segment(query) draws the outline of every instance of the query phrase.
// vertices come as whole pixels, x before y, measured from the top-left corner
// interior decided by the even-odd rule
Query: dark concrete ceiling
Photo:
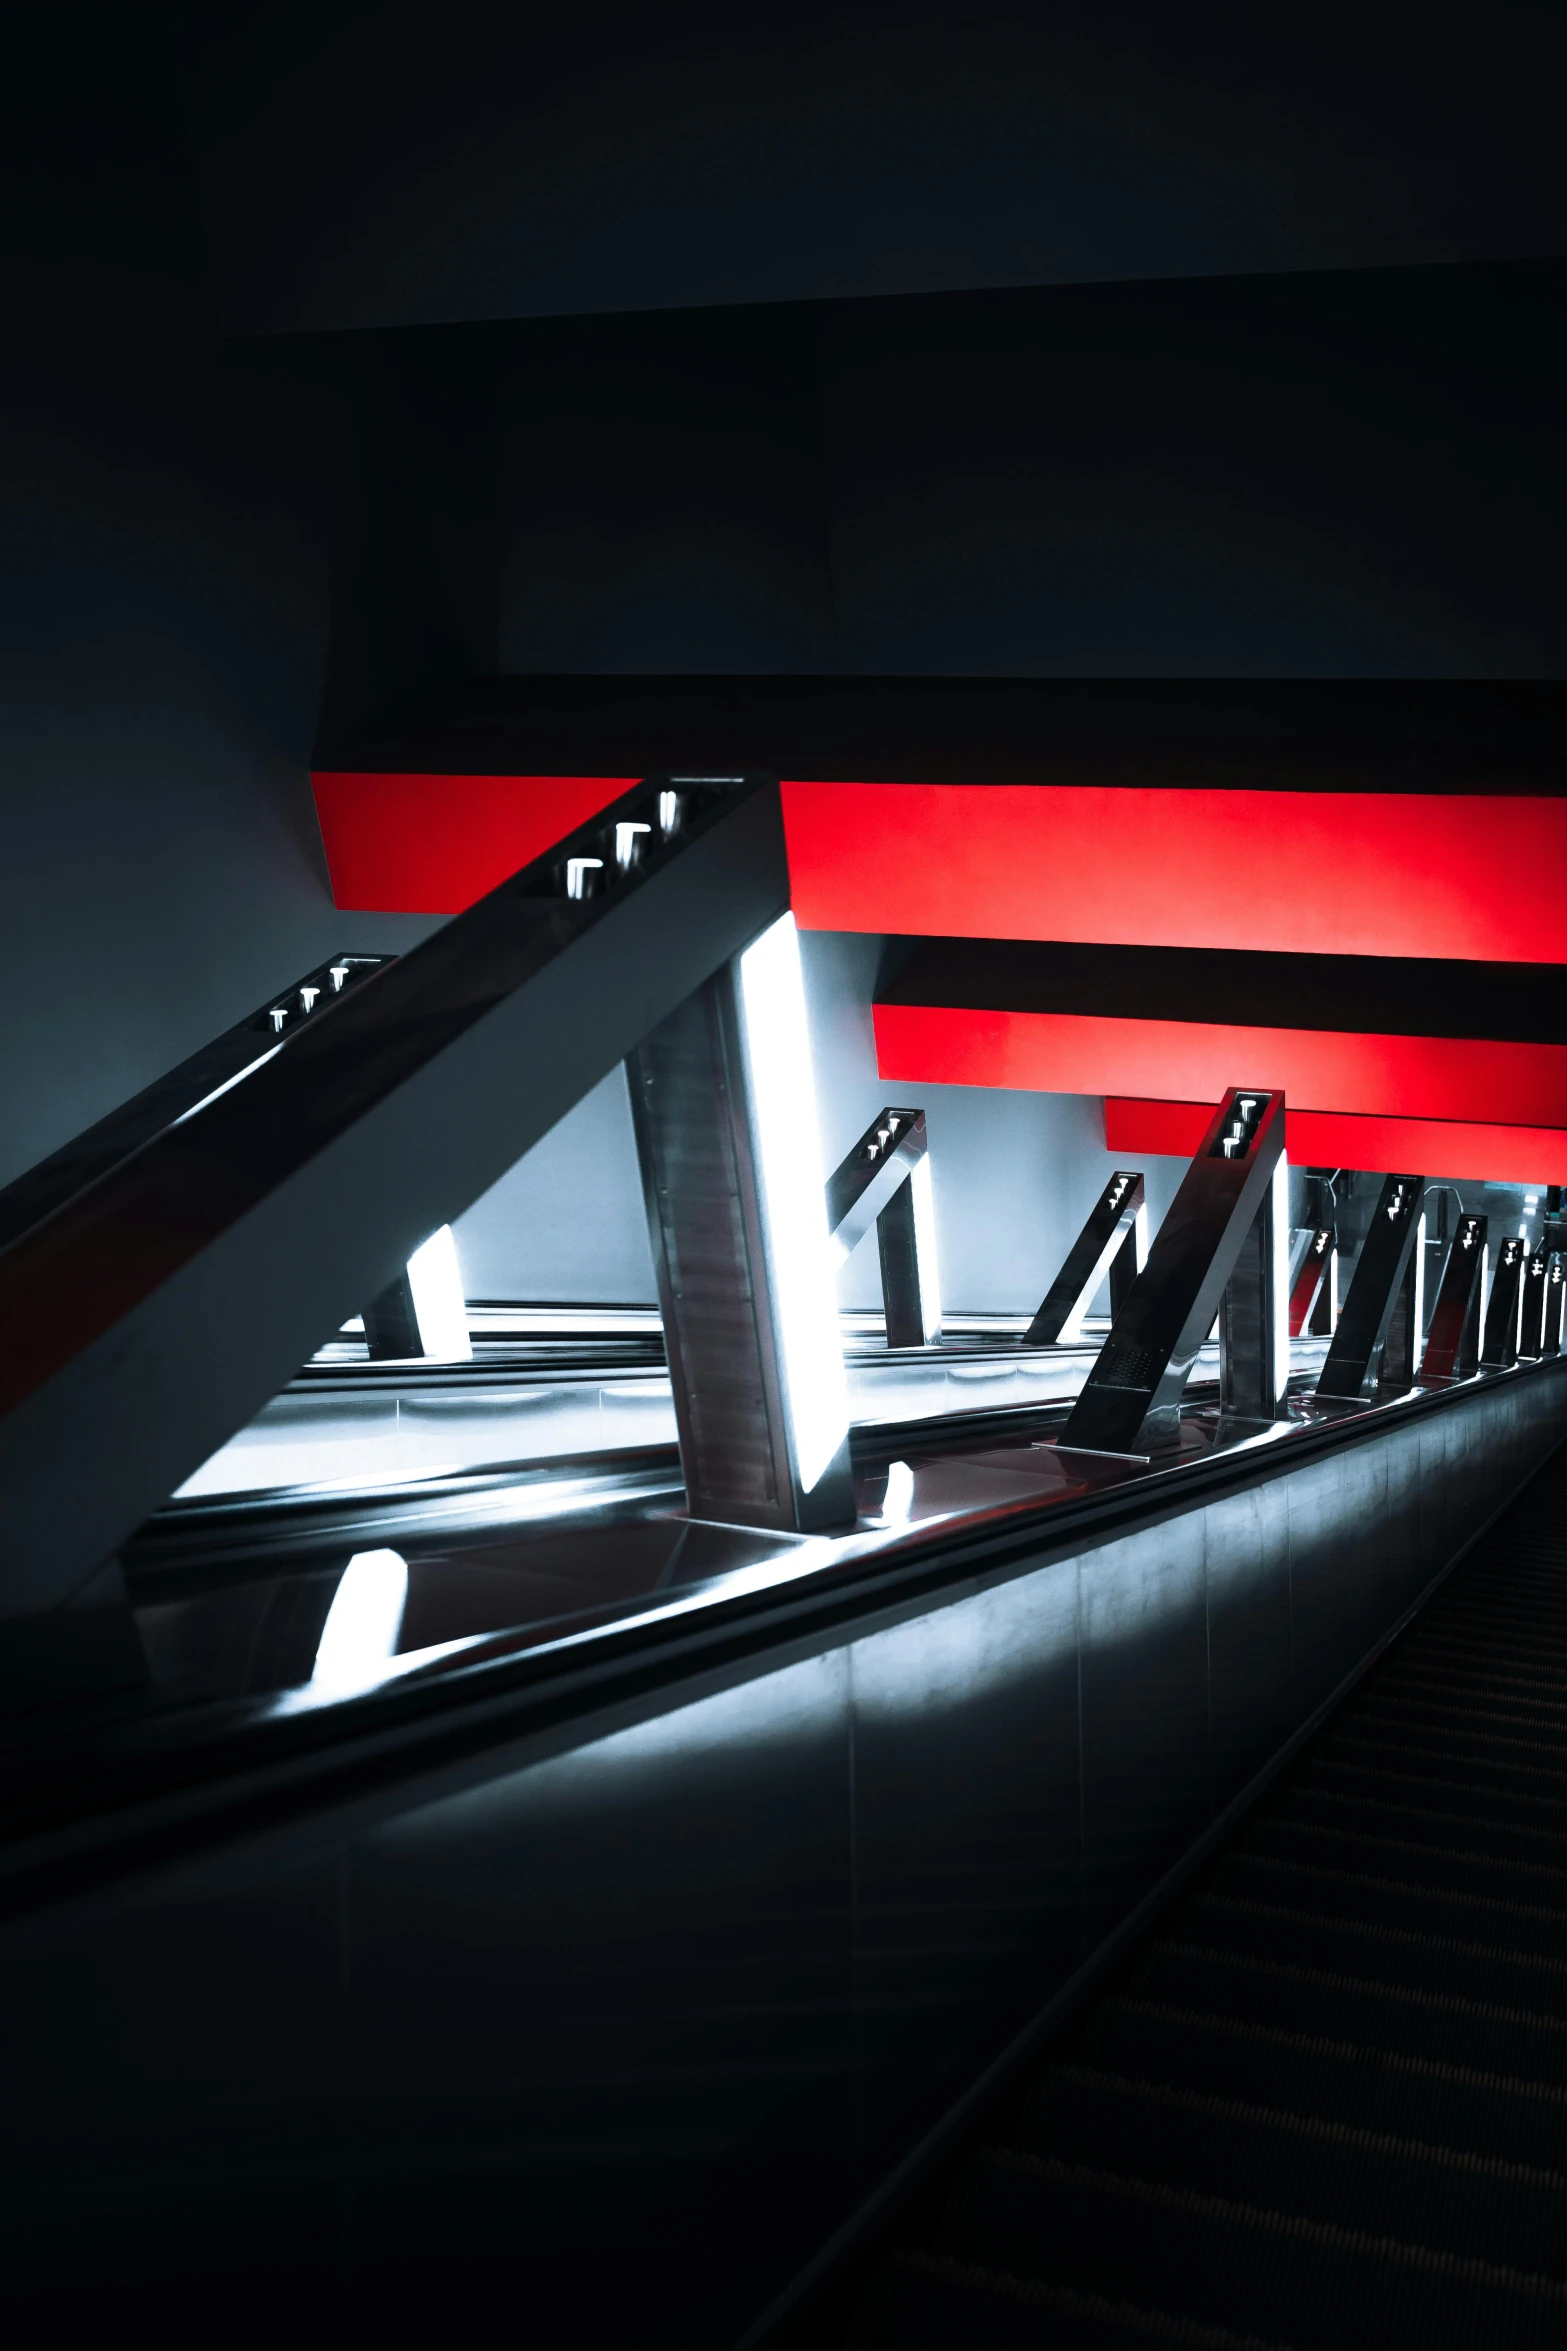
[[[1487,9],[1328,0],[1308,11],[1256,10],[1220,0],[1125,0],[1116,8],[1021,6],[1014,0],[804,0],[784,13],[682,0],[661,8],[597,0],[551,9],[462,0],[277,0],[258,10],[191,3],[169,16],[221,316],[239,331],[295,330],[1122,279],[1536,257],[1567,251],[1567,174],[1558,116],[1567,74],[1567,13],[1529,0],[1497,0]]]

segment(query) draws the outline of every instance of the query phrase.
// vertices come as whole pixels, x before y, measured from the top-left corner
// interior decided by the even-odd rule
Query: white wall
[[[953,1309],[1024,1313],[1037,1305],[1115,1163],[1103,1144],[1102,1106],[1098,1098],[949,1087],[891,1086],[876,1073],[871,1007],[882,941],[876,937],[806,932],[801,939],[815,1054],[824,1168],[833,1168],[889,1099],[916,1100],[928,1114],[944,1303]],[[606,1303],[652,1301],[654,1287],[624,1074],[617,1069],[458,1222],[457,1234],[469,1297]],[[840,1277],[844,1305],[871,1309],[881,1303],[876,1248],[868,1237]],[[1180,1160],[1145,1161],[1152,1220],[1157,1226],[1185,1167]]]

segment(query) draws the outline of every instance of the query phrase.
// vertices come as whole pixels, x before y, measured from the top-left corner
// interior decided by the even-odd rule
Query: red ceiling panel
[[[808,929],[1508,961],[1567,962],[1567,801],[1540,797],[1078,786],[966,786],[797,782],[783,786],[795,916]]]
[[[874,1011],[879,1074],[901,1084],[942,1083],[1060,1092],[1216,1101],[1233,1083],[1282,1087],[1290,1103],[1309,1110],[1544,1127],[1567,1126],[1567,1046],[1542,1044],[923,1005],[881,1004]]]
[[[1287,1147],[1290,1158],[1299,1165],[1388,1173],[1410,1172],[1436,1178],[1528,1184],[1567,1183],[1567,1129],[1348,1115],[1286,1109]],[[1106,1148],[1121,1160],[1156,1154],[1191,1158],[1213,1116],[1213,1103],[1107,1097],[1104,1106]]]
[[[318,771],[312,779],[335,905],[347,909],[447,914],[460,912],[629,788],[634,777],[529,776]]]

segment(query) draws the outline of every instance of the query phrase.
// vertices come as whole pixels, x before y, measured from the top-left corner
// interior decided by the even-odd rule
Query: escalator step
[[[1395,1771],[1461,1785],[1465,1781],[1483,1790],[1518,1794],[1559,1804],[1567,1801],[1567,1765],[1526,1761],[1529,1750],[1504,1755],[1451,1746],[1435,1750],[1426,1744],[1387,1735],[1374,1736],[1329,1724],[1312,1752],[1313,1766],[1328,1762],[1352,1766],[1369,1765],[1373,1771]]]
[[[1261,1901],[1315,1908],[1322,1915],[1393,1925],[1464,1941],[1490,1941],[1502,1948],[1567,1961],[1567,1908],[1546,1907],[1535,1900],[1509,1899],[1483,1891],[1466,1892],[1422,1882],[1425,1868],[1437,1875],[1441,1863],[1383,1852],[1362,1856],[1384,1864],[1380,1872],[1245,1851],[1226,1856],[1212,1874],[1214,1889]]]
[[[1567,1858],[1567,1837],[1550,1825],[1518,1820],[1514,1804],[1497,1803],[1488,1819],[1483,1813],[1440,1807],[1432,1794],[1421,1804],[1402,1797],[1309,1786],[1292,1781],[1271,1795],[1264,1810],[1266,1819],[1322,1829],[1344,1828],[1372,1835],[1432,1842],[1450,1854],[1467,1854],[1523,1860]]]
[[[1478,1687],[1492,1682],[1505,1689],[1519,1687],[1536,1688],[1549,1697],[1551,1684],[1567,1667],[1567,1646],[1554,1640],[1522,1639],[1510,1633],[1487,1638],[1478,1627],[1443,1629],[1431,1625],[1390,1656],[1389,1671],[1444,1676],[1451,1686],[1463,1686],[1474,1676]]]
[[[1567,1848],[1544,1846],[1527,1856],[1513,1856],[1473,1843],[1467,1848],[1447,1832],[1377,1834],[1359,1823],[1329,1828],[1290,1821],[1272,1813],[1258,1815],[1230,1848],[1253,1858],[1274,1858],[1382,1877],[1392,1872],[1418,1872],[1421,1884],[1546,1909],[1559,1905],[1567,1911]]]
[[[1456,1738],[1519,1742],[1540,1747],[1551,1759],[1561,1760],[1565,1746],[1561,1723],[1543,1710],[1485,1692],[1468,1705],[1451,1696],[1441,1700],[1430,1695],[1378,1686],[1357,1703],[1347,1705],[1341,1718],[1344,1726],[1364,1730],[1371,1726],[1385,1726],[1400,1736],[1425,1739],[1429,1744],[1444,1746]]]
[[[1345,1710],[1343,1721],[1361,1727],[1384,1723],[1409,1735],[1423,1735],[1439,1745],[1451,1734],[1464,1734],[1478,1727],[1488,1736],[1503,1735],[1533,1741],[1559,1755],[1567,1745],[1567,1722],[1544,1702],[1490,1689],[1474,1691],[1466,1701],[1455,1692],[1439,1693],[1415,1687],[1387,1685],[1368,1693],[1363,1703]]]
[[[1511,1764],[1559,1774],[1567,1770],[1567,1751],[1559,1739],[1537,1737],[1528,1728],[1484,1717],[1462,1723],[1449,1722],[1439,1726],[1406,1721],[1396,1712],[1365,1705],[1343,1713],[1321,1733],[1323,1746],[1334,1752],[1354,1741],[1372,1740],[1378,1747],[1385,1742],[1399,1751],[1411,1749],[1445,1757],[1472,1757],[1500,1768]]]
[[[1302,1758],[1287,1782],[1289,1794],[1350,1793],[1369,1801],[1382,1799],[1420,1806],[1442,1814],[1461,1814],[1466,1820],[1498,1819],[1560,1835],[1567,1827],[1567,1796],[1529,1787],[1495,1787],[1475,1776],[1456,1777],[1437,1768],[1418,1772],[1390,1758],[1384,1764],[1330,1757],[1315,1749]]]
[[[1118,2351],[1285,2351],[1285,2347],[1102,2298],[1049,2287],[925,2253],[908,2252],[896,2256],[876,2278],[848,2340],[849,2351],[935,2351],[957,2344],[988,2351]]]
[[[1466,1673],[1445,1673],[1410,1661],[1383,1676],[1376,1694],[1379,1706],[1413,1715],[1424,1713],[1434,1722],[1494,1714],[1524,1721],[1534,1727],[1540,1737],[1567,1741],[1567,1707],[1560,1680],[1541,1678],[1504,1677],[1472,1666]]]
[[[1329,2223],[1353,2231],[1448,2251],[1525,2273],[1567,2279],[1567,2179],[1250,2105],[1062,2065],[1043,2076],[1015,2135],[1015,2144],[1032,2155]]]
[[[1550,1621],[1519,1622],[1516,1616],[1482,1609],[1447,1613],[1419,1628],[1402,1655],[1473,1659],[1483,1665],[1491,1659],[1508,1668],[1538,1667],[1543,1662],[1559,1667],[1567,1658],[1567,1627]]]
[[[1181,1939],[1202,1947],[1392,1986],[1447,1995],[1460,2000],[1567,2018],[1567,1964],[1379,1923],[1322,1916],[1319,1912],[1212,1891],[1195,1896],[1180,1916]]]
[[[1311,2037],[1446,2064],[1511,2079],[1567,2086],[1567,2023],[1548,2015],[1380,1984],[1370,1980],[1209,1950],[1170,1939],[1153,1943],[1135,1970],[1129,1986],[1136,1996],[1155,2003],[1303,2033]]]
[[[1381,1677],[1381,1701],[1406,1707],[1456,1707],[1467,1713],[1478,1707],[1500,1707],[1532,1717],[1546,1728],[1559,1728],[1567,1738],[1567,1701],[1558,1676],[1520,1669],[1517,1675],[1491,1672],[1472,1661],[1463,1669],[1419,1662],[1416,1657],[1407,1657]]]
[[[1002,2149],[976,2157],[959,2185],[943,2225],[941,2249],[958,2260],[1195,2318],[1201,2323],[1290,2342],[1298,2351],[1361,2344],[1387,2351],[1451,2344],[1510,2351],[1559,2350],[1567,2324],[1567,2286],[1484,2264],[1245,2205]]]
[[[1261,2025],[1128,1998],[1111,1998],[1100,2004],[1074,2046],[1076,2062],[1131,2078],[1191,2089],[1425,2144],[1518,2163],[1542,2171],[1567,2173],[1567,2091],[1312,2035],[1302,2030]]]

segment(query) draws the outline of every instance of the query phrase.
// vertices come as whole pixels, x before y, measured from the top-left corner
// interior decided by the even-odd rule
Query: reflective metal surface
[[[1101,1194],[1028,1328],[1025,1341],[1032,1346],[1079,1342],[1089,1307],[1106,1276],[1110,1276],[1112,1320],[1129,1294],[1145,1256],[1141,1235],[1146,1227],[1145,1183],[1141,1172],[1118,1168]]]
[[[1435,1385],[1472,1375],[1478,1369],[1481,1315],[1484,1301],[1488,1253],[1488,1218],[1470,1215],[1459,1218],[1444,1266],[1419,1374],[1422,1385]]]
[[[530,1348],[480,1348],[472,1369],[408,1364],[371,1369],[362,1358],[315,1363],[180,1486],[177,1501],[313,1484],[372,1487],[418,1477],[651,1444],[675,1444],[676,1429],[669,1377],[651,1347],[583,1349],[583,1361],[571,1361],[552,1324]],[[978,1342],[896,1352],[845,1336],[851,1417],[857,1428],[1070,1402],[1079,1392],[1098,1352],[1097,1342],[1047,1350]],[[1309,1382],[1320,1368],[1327,1342],[1308,1339],[1291,1344],[1291,1376]],[[1193,1368],[1197,1383],[1218,1377],[1218,1348],[1201,1348]]]
[[[1314,1312],[1326,1288],[1330,1298],[1336,1271],[1336,1249],[1333,1226],[1324,1224],[1313,1229],[1291,1286],[1289,1306],[1289,1329],[1292,1336],[1299,1336],[1313,1325]]]
[[[1501,1240],[1486,1308],[1481,1360],[1487,1367],[1504,1368],[1518,1361],[1520,1322],[1527,1255],[1523,1239],[1510,1235]]]
[[[881,1111],[827,1182],[828,1223],[834,1251],[846,1260],[875,1221],[887,1343],[893,1347],[916,1347],[934,1342],[940,1330],[939,1280],[934,1258],[934,1221],[930,1203],[926,1119],[922,1109],[891,1106]],[[920,1186],[924,1187],[925,1212],[919,1207]]]
[[[1089,1449],[1128,1453],[1172,1442],[1176,1435],[1180,1400],[1257,1216],[1264,1209],[1284,1144],[1284,1097],[1279,1091],[1230,1089],[1219,1107],[1174,1200],[1067,1425],[1066,1442]]]
[[[1423,1181],[1419,1176],[1391,1175],[1384,1181],[1318,1384],[1321,1395],[1353,1399],[1372,1393],[1386,1369],[1391,1384],[1407,1386],[1412,1378],[1418,1343],[1418,1314],[1404,1297],[1406,1278],[1418,1265]],[[1403,1300],[1404,1309],[1393,1359],[1383,1366]]]

